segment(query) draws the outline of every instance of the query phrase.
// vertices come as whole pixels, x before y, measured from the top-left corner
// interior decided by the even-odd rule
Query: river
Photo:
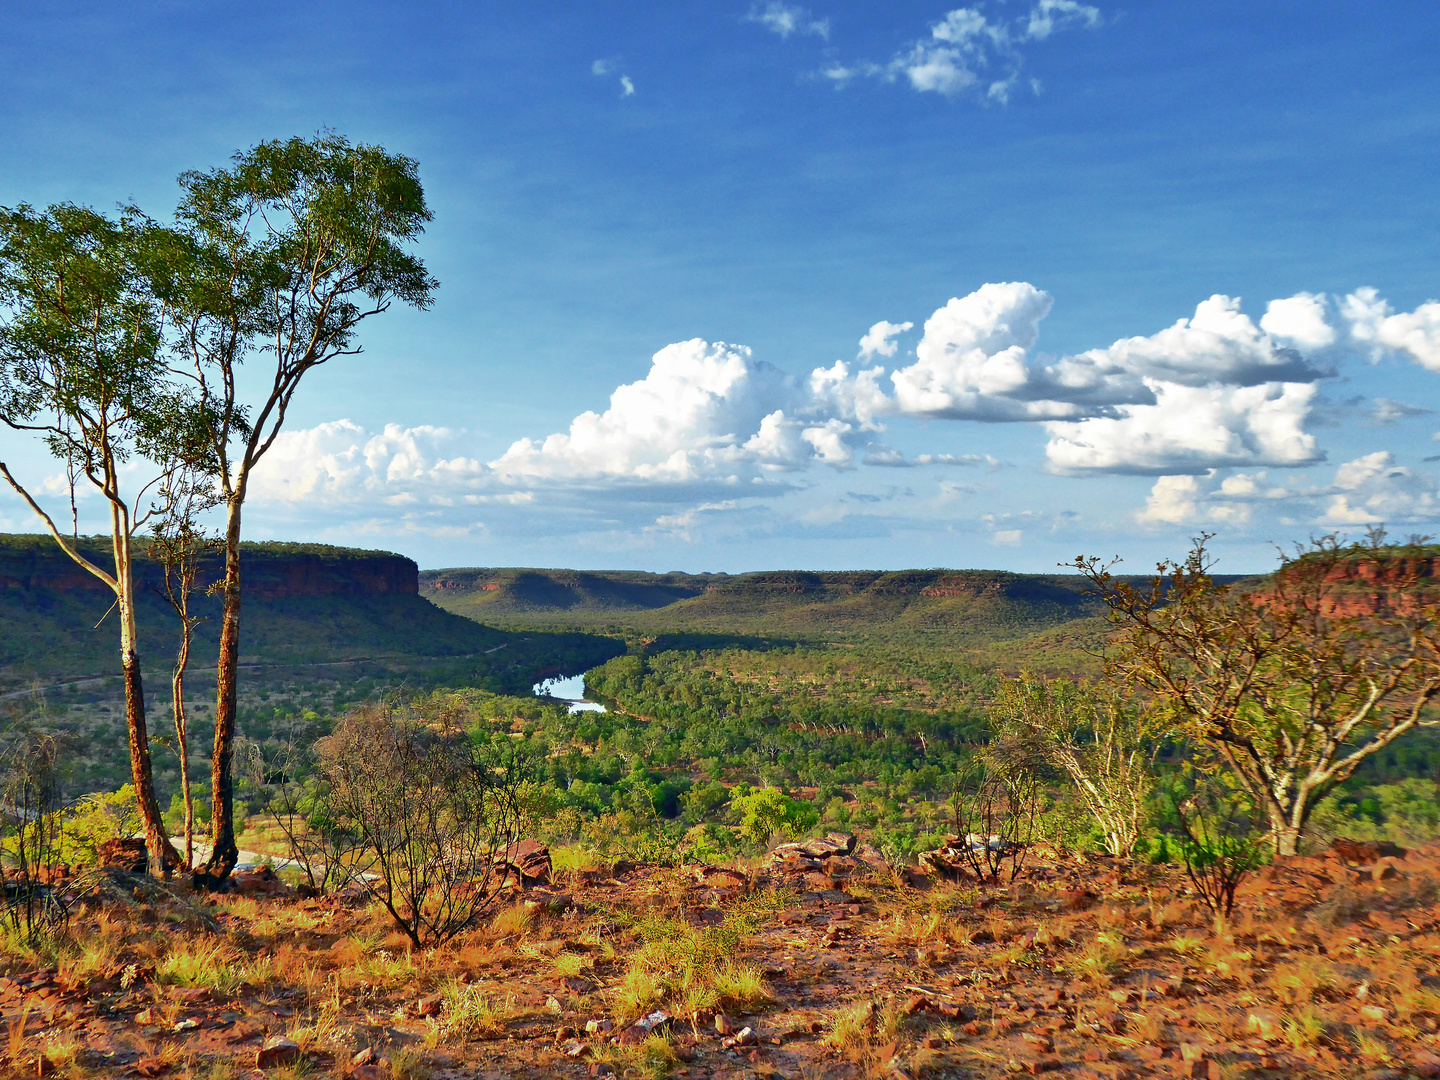
[[[531,691],[538,696],[546,696],[566,703],[571,713],[588,711],[601,712],[606,711],[604,705],[584,699],[584,678],[582,674],[568,677],[555,677],[535,684]]]

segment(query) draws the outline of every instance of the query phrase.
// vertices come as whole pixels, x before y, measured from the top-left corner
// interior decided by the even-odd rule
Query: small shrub
[[[43,879],[43,869],[58,861],[61,840],[60,783],[58,767],[59,745],[53,737],[24,735],[0,747],[0,884],[3,888],[3,919],[10,937],[33,945],[61,929],[68,918],[68,898]]]
[[[1038,830],[1042,793],[1040,770],[1044,763],[1033,750],[1021,744],[997,743],[957,772],[950,802],[951,815],[963,860],[979,881],[997,883],[1005,873],[1012,883],[1021,873],[1030,844]]]
[[[741,839],[754,846],[763,847],[777,834],[792,836],[802,835],[819,821],[820,813],[810,802],[790,798],[775,788],[752,790],[746,784],[730,791],[730,812],[739,818],[738,834]]]
[[[378,706],[352,712],[317,747],[321,771],[327,786],[323,810],[333,830],[357,836],[355,847],[362,853],[353,876],[387,912],[415,947],[437,946],[475,925],[503,888],[507,872],[496,868],[496,857],[518,840],[522,819],[521,796],[523,778],[518,758],[497,759],[464,733],[447,710],[421,701],[409,710]]]
[[[1237,890],[1241,881],[1262,864],[1268,837],[1259,827],[1247,797],[1230,792],[1217,778],[1192,773],[1189,796],[1184,799],[1174,799],[1173,806],[1180,833],[1177,844],[1186,873],[1200,898],[1218,917],[1228,919],[1233,912]]]

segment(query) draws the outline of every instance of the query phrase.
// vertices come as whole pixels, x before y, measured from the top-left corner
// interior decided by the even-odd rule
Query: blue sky
[[[135,200],[158,217],[174,208],[177,172],[222,164],[237,147],[327,127],[417,158],[436,219],[419,248],[442,285],[432,311],[390,313],[365,329],[366,354],[310,381],[248,511],[252,538],[315,539],[402,550],[426,565],[540,565],[734,571],[770,567],[982,566],[1044,571],[1079,553],[1118,554],[1142,568],[1210,529],[1228,570],[1268,566],[1272,544],[1383,519],[1396,533],[1435,532],[1440,383],[1439,169],[1440,12],[1421,4],[1113,4],[1010,0],[958,8],[949,4],[58,4],[13,6],[0,42],[0,204]],[[18,434],[0,432],[0,453],[40,487],[58,471]],[[0,529],[34,528],[18,500],[2,495]]]

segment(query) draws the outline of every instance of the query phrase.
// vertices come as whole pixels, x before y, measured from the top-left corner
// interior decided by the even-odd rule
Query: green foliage
[[[1386,840],[1409,845],[1423,844],[1440,837],[1440,790],[1434,780],[1412,777],[1385,784],[1349,785],[1321,801],[1312,816],[1311,827],[1319,840],[1340,836],[1361,840]]]
[[[731,790],[731,811],[739,817],[738,833],[741,839],[757,846],[765,846],[778,832],[792,837],[802,835],[819,821],[820,813],[811,803],[793,800],[775,788],[752,790],[746,784]]]
[[[140,829],[140,823],[133,786],[126,784],[114,792],[89,794],[83,797],[65,815],[60,847],[61,861],[72,865],[93,866],[98,862],[97,853],[100,846],[110,840],[132,836]]]
[[[1185,778],[1174,783],[1170,791],[1176,829],[1171,841],[1199,897],[1217,915],[1228,918],[1233,911],[1237,889],[1242,880],[1265,862],[1267,842],[1262,816],[1247,793],[1237,788],[1236,778],[1226,773],[1209,774],[1197,769],[1186,769]]]

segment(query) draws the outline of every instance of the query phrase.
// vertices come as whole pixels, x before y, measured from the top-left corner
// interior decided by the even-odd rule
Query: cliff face
[[[1305,605],[1327,617],[1341,618],[1372,615],[1411,614],[1420,606],[1436,603],[1435,574],[1438,558],[1428,555],[1380,560],[1361,558],[1346,559],[1329,568],[1321,580],[1306,574],[1304,563],[1279,573],[1295,603]],[[1259,594],[1278,602],[1272,589],[1266,587]]]
[[[410,558],[383,552],[366,552],[315,545],[273,544],[246,544],[242,546],[242,577],[247,598],[270,600],[305,597],[419,595],[419,569]],[[27,535],[0,535],[0,590],[45,590],[63,593],[107,590],[105,585],[66,556],[50,538]],[[87,538],[79,543],[83,555],[104,570],[114,567],[108,543]],[[137,585],[141,591],[159,586],[162,576],[159,566],[142,553],[137,564]],[[216,581],[224,571],[219,557],[211,557],[202,568],[201,581]]]
[[[250,595],[268,599],[346,595],[419,595],[419,566],[413,560],[399,555],[379,554],[337,559],[329,559],[316,555],[291,555],[278,558],[255,557],[246,553],[242,558],[242,573],[245,586]]]

